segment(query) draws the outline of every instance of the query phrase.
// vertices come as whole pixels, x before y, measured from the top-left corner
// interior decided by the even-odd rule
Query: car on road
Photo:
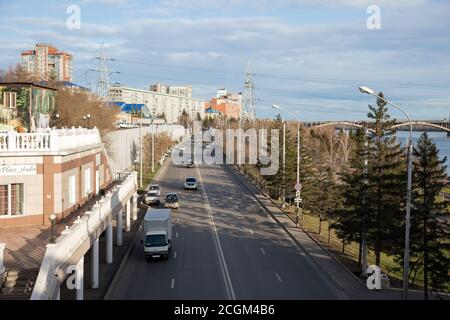
[[[159,185],[157,184],[149,184],[147,190],[148,188],[149,193],[151,191],[157,191],[159,197],[161,194],[161,189]]]
[[[165,199],[165,207],[175,209],[179,209],[179,199],[177,193],[167,193]]]
[[[150,190],[152,191],[148,191],[143,200],[144,204],[151,206],[152,205],[159,205],[160,203],[160,195],[157,190]]]
[[[184,184],[184,189],[187,190],[197,190],[198,188],[198,186],[196,178],[192,177],[187,177]]]

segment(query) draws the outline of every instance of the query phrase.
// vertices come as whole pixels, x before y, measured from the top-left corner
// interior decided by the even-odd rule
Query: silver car
[[[144,204],[149,205],[159,205],[160,203],[160,196],[157,190],[152,190],[148,192],[144,198]]]
[[[196,178],[192,177],[187,177],[184,184],[184,189],[187,190],[197,190],[198,188],[198,186]]]

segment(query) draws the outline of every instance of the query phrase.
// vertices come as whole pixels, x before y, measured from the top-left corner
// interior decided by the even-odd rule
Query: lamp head
[[[374,93],[375,92],[371,89],[367,87],[363,86],[361,86],[360,88],[359,86],[359,91],[362,93],[373,95]]]
[[[280,109],[281,108],[277,105],[273,104],[272,107],[272,108],[276,109]]]

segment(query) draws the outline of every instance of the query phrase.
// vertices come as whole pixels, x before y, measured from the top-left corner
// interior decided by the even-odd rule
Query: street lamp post
[[[50,243],[53,244],[55,243],[54,230],[54,225],[56,220],[56,216],[57,215],[53,214],[51,215],[50,215],[49,219],[51,223],[51,236]]]
[[[386,99],[375,94],[373,90],[367,87],[360,87],[359,89],[361,93],[369,94],[393,106],[399,110],[404,113],[408,120],[409,124],[409,133],[408,152],[407,193],[406,219],[405,228],[405,246],[404,250],[403,285],[403,294],[402,296],[404,300],[408,299],[409,271],[410,249],[409,251],[410,233],[410,220],[411,200],[412,178],[412,153],[413,149],[412,138],[412,122],[410,117],[408,113],[401,107]]]
[[[140,110],[139,133],[140,137],[140,174],[139,185],[142,189],[143,185],[143,145],[142,126],[142,107]]]
[[[88,130],[90,127],[90,121],[91,115],[89,114],[86,115],[88,126]]]
[[[298,227],[299,221],[299,215],[301,198],[301,194],[300,173],[300,142],[301,144],[300,137],[300,121],[297,119],[297,169],[296,190],[297,194],[296,197],[296,227]],[[296,115],[295,115],[287,110],[278,106],[279,105],[272,105],[272,108],[276,109],[281,110],[288,113],[295,118],[297,118]]]
[[[82,117],[83,121],[83,127],[86,127],[86,123],[87,117],[85,116]]]

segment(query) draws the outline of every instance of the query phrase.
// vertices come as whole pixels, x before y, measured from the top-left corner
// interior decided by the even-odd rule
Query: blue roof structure
[[[114,102],[113,104],[119,107],[120,107],[122,112],[131,113],[136,112],[134,113],[138,113],[141,112],[142,108],[144,108],[148,110],[147,106],[144,104],[128,104],[124,102]],[[142,111],[145,112],[145,110]]]

